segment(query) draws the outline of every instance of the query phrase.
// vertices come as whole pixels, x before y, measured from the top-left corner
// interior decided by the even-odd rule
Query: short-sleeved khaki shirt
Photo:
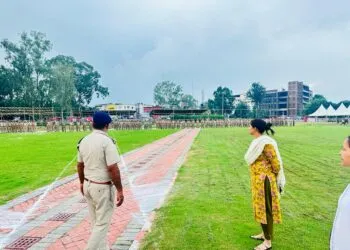
[[[85,167],[84,168],[84,174],[86,178],[92,181],[102,182],[106,182],[111,181],[107,168],[107,166],[114,165],[112,164],[120,163],[121,159],[117,151],[115,143],[105,132],[98,130],[94,130],[93,132],[81,140],[78,146],[78,162],[83,162]]]

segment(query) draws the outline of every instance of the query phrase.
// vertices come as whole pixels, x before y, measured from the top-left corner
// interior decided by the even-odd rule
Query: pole
[[[224,116],[224,93],[222,93],[222,116]]]

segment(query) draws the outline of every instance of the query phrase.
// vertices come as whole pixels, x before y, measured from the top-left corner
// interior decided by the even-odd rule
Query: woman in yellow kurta
[[[257,119],[252,121],[249,130],[250,134],[255,137],[245,156],[246,160],[250,166],[252,198],[255,220],[262,225],[263,233],[251,237],[257,240],[263,240],[264,242],[254,249],[261,250],[272,249],[273,225],[281,223],[280,193],[284,187],[285,181],[282,164],[282,161],[278,151],[277,143],[270,137],[262,134],[272,132],[274,135],[274,131],[271,128],[271,124],[259,119]],[[282,180],[277,178],[279,174],[283,175]]]

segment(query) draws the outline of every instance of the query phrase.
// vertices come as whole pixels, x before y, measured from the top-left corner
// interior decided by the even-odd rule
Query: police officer
[[[92,232],[86,250],[102,250],[109,249],[107,239],[107,235],[113,212],[115,205],[115,186],[117,190],[117,207],[121,206],[124,199],[120,173],[118,166],[121,160],[116,148],[115,141],[107,135],[109,125],[112,121],[109,115],[103,112],[96,112],[93,117],[93,132],[81,140],[78,145],[78,163],[77,167],[80,181],[80,188],[81,192],[86,198],[91,219]]]

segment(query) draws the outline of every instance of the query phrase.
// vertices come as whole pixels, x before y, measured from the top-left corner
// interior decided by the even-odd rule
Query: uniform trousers
[[[87,201],[91,222],[92,231],[87,245],[86,250],[106,250],[110,249],[108,245],[107,235],[112,217],[115,206],[115,189],[113,185],[98,184],[92,183],[89,181],[84,181],[84,195]]]

